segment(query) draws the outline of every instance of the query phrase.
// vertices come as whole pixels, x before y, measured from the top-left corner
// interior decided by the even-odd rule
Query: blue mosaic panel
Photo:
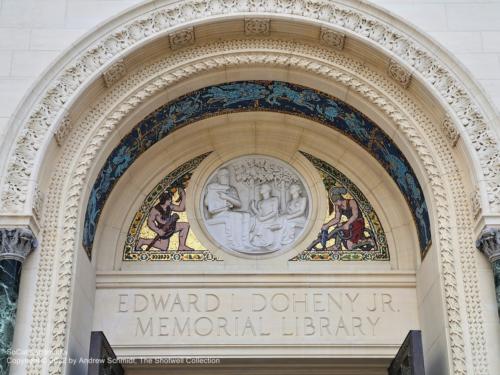
[[[178,128],[205,118],[234,112],[251,111],[267,111],[284,113],[304,117],[323,124],[343,133],[359,144],[379,161],[396,183],[406,200],[415,219],[422,256],[431,244],[431,233],[427,206],[419,183],[407,159],[386,133],[364,115],[340,100],[324,93],[294,84],[278,81],[240,81],[207,87],[181,97],[159,108],[144,119],[129,133],[111,153],[99,174],[91,191],[86,213],[83,240],[83,245],[90,257],[93,242],[99,218],[105,203],[114,185],[136,159],[150,147]]]

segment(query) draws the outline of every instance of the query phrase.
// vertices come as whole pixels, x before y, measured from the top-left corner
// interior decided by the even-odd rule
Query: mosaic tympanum
[[[431,232],[427,205],[421,187],[411,166],[400,149],[384,131],[360,112],[340,100],[322,92],[291,83],[278,81],[239,81],[206,87],[178,98],[154,111],[139,123],[120,142],[108,157],[92,188],[87,206],[83,238],[83,245],[90,257],[98,221],[105,203],[113,187],[118,180],[138,157],[156,143],[178,128],[212,116],[244,111],[270,111],[305,117],[339,131],[359,144],[381,164],[392,178],[405,198],[414,217],[422,255],[424,255],[431,243]]]

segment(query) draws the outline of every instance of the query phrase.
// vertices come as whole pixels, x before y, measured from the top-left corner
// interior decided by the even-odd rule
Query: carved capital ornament
[[[484,228],[476,242],[476,246],[489,260],[492,263],[500,259],[500,228],[487,227]]]
[[[38,242],[32,231],[27,228],[18,228],[12,229],[0,228],[0,260],[7,259],[13,259],[22,263],[33,250],[38,246]]]

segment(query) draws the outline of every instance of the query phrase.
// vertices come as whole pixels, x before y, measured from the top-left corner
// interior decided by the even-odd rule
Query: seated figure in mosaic
[[[181,212],[185,211],[185,205],[186,195],[184,189],[178,188],[180,199],[177,205],[173,203],[173,197],[171,191],[166,191],[162,193],[159,199],[159,203],[152,208],[149,215],[147,223],[150,229],[154,231],[156,235],[153,239],[139,238],[136,247],[137,250],[142,249],[142,246],[146,245],[146,251],[154,247],[162,251],[167,251],[169,246],[171,236],[175,233],[179,232],[179,244],[177,250],[184,251],[194,250],[185,244],[189,233],[190,226],[188,222],[178,222],[179,216],[174,212]]]
[[[317,239],[309,245],[308,250],[317,250],[316,245],[321,244],[324,250],[332,250],[336,251],[341,250],[341,244],[348,250],[353,250],[360,241],[364,239],[365,222],[357,203],[354,199],[348,199],[343,196],[348,191],[342,187],[334,187],[329,190],[329,198],[333,205],[335,213],[333,218],[322,226],[321,232]],[[325,248],[326,242],[335,238],[335,242],[332,246]],[[341,223],[342,217],[346,217],[347,221]]]
[[[279,222],[279,200],[277,197],[271,196],[272,188],[269,184],[262,184],[259,189],[262,199],[256,202],[253,199],[250,203],[249,209],[254,216],[255,221],[251,236],[251,244],[257,247],[271,248],[272,249],[277,247],[277,235],[282,226]]]
[[[286,210],[283,217],[283,226],[281,236],[281,244],[286,245],[294,242],[297,236],[301,231],[305,225],[306,219],[307,200],[306,197],[301,196],[302,190],[298,184],[292,184],[289,189],[291,198],[286,206]]]
[[[234,211],[241,207],[241,202],[238,192],[234,187],[230,185],[229,170],[225,168],[218,169],[216,176],[217,180],[207,185],[205,193],[204,203],[207,209],[209,218],[206,220],[206,224],[210,227],[210,231],[216,239],[222,242],[222,245],[234,250],[241,250],[247,247],[248,242],[249,224],[249,214],[245,212]]]

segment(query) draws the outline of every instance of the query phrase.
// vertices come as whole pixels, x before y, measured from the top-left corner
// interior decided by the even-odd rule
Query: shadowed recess
[[[299,116],[318,122],[336,130],[347,136],[360,145],[378,161],[390,175],[405,198],[413,215],[417,230],[422,257],[431,244],[431,236],[428,210],[422,190],[413,170],[402,152],[385,132],[360,112],[338,99],[322,92],[298,85],[279,81],[239,81],[206,87],[180,97],[154,111],[137,124],[120,142],[107,159],[92,188],[86,210],[83,238],[83,245],[90,258],[97,226],[101,212],[115,184],[135,160],[150,147],[176,129],[209,117],[236,112],[255,111],[263,111],[276,112]]]

